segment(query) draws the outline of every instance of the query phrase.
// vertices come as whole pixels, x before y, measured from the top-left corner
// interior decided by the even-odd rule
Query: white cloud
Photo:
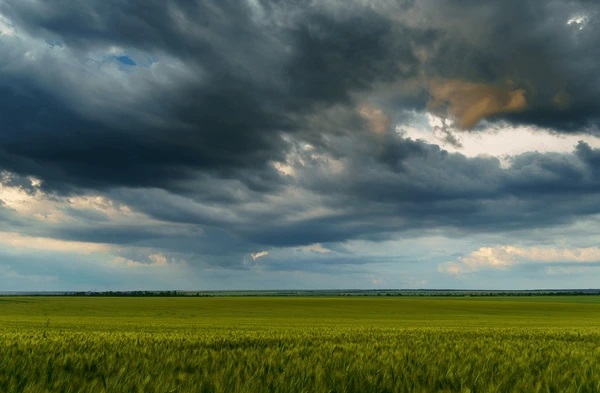
[[[167,231],[171,228],[185,228],[185,224],[166,222],[152,217],[142,212],[136,211],[126,204],[98,194],[87,194],[69,197],[63,197],[46,194],[40,189],[41,181],[35,178],[29,178],[28,191],[19,186],[8,185],[12,174],[0,171],[0,205],[12,210],[19,217],[53,226],[68,225],[87,227],[101,225],[117,225],[155,228],[161,231]],[[90,222],[90,217],[95,217],[96,222]],[[224,217],[227,212],[219,212]],[[9,230],[5,226],[4,230]]]
[[[501,128],[491,128],[486,130],[470,131],[457,131],[452,134],[460,140],[461,146],[455,146],[446,142],[436,130],[443,126],[443,119],[434,115],[427,114],[425,124],[415,124],[411,126],[399,126],[395,129],[406,137],[413,139],[420,139],[428,143],[438,145],[450,152],[457,152],[469,157],[475,157],[481,155],[493,156],[499,158],[505,166],[510,164],[506,156],[512,156],[532,151],[543,153],[549,152],[566,153],[571,153],[579,141],[583,141],[595,148],[600,148],[600,138],[592,135],[580,134],[561,135],[549,130],[523,126],[516,127],[508,126]]]
[[[163,266],[168,264],[167,259],[164,255],[160,254],[151,254],[150,256],[149,254],[149,258],[153,263],[153,265],[159,266]]]
[[[79,211],[92,211],[100,213],[113,220],[118,221],[122,221],[128,218],[135,218],[138,220],[142,218],[139,214],[134,214],[130,208],[122,204],[118,204],[103,196],[90,194],[67,198],[62,198],[54,196],[49,196],[40,190],[41,180],[32,177],[28,179],[34,192],[28,192],[20,187],[0,184],[0,202],[20,215],[49,223],[59,223],[73,220],[65,211],[66,207]],[[10,175],[5,173],[1,176],[6,180]]]
[[[57,201],[49,198],[39,190],[40,183],[39,179],[33,178],[29,178],[30,184],[34,188],[35,192],[26,192],[22,187],[4,185],[0,181],[0,202],[20,215],[34,218],[41,221],[52,222],[58,222],[65,219],[65,215],[57,208]],[[8,181],[10,174],[4,172],[0,174],[0,180]]]
[[[172,258],[168,258],[164,255],[159,253],[155,253],[147,255],[148,262],[144,262],[120,256],[114,257],[111,261],[113,265],[125,267],[136,268],[147,268],[164,267],[168,265],[177,264],[186,264],[182,261],[177,261]]]
[[[453,275],[459,275],[486,269],[506,269],[519,264],[550,264],[559,262],[577,264],[582,264],[600,262],[600,247],[572,248],[557,248],[535,247],[523,248],[515,246],[505,245],[504,246],[486,247],[482,247],[472,252],[467,256],[458,258],[458,261],[441,264],[438,267],[438,271]],[[558,270],[554,269],[551,274],[557,274]]]
[[[268,251],[261,251],[259,252],[250,254],[253,260],[255,261],[258,259],[269,255]]]
[[[290,165],[288,163],[282,162],[273,161],[272,164],[276,170],[287,176],[294,176],[295,174],[294,168]]]
[[[321,243],[315,243],[310,245],[306,246],[297,247],[296,249],[303,252],[309,252],[323,254],[331,253],[332,251],[331,250],[324,247],[323,247]]]
[[[94,243],[71,241],[41,237],[26,236],[15,232],[0,231],[0,244],[18,250],[29,250],[63,252],[82,254],[90,254],[111,251],[111,245],[100,243]]]
[[[106,197],[98,195],[89,194],[70,198],[67,201],[70,207],[81,210],[90,210],[102,213],[113,220],[121,220],[127,217],[132,217],[136,216],[132,209],[123,204],[117,203]],[[141,218],[139,214],[137,218]]]
[[[269,255],[269,251],[264,250],[259,252],[248,254],[252,258],[252,262],[247,259],[248,255],[244,255],[242,261],[243,265],[247,266],[256,271],[262,271],[262,267],[258,260]]]
[[[579,14],[573,16],[568,19],[567,24],[568,25],[577,28],[578,30],[582,30],[585,27],[589,20],[589,17],[586,15]]]
[[[15,31],[12,22],[7,18],[4,15],[0,14],[0,35],[12,36],[15,35]]]

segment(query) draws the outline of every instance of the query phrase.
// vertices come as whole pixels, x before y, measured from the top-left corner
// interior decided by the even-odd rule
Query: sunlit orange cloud
[[[468,129],[473,127],[481,120],[488,117],[504,113],[512,113],[521,111],[527,108],[528,104],[524,88],[513,88],[510,83],[499,85],[472,82],[457,80],[446,80],[434,79],[429,82],[429,88],[432,98],[428,105],[430,112],[442,117],[450,116],[455,119],[457,128]]]

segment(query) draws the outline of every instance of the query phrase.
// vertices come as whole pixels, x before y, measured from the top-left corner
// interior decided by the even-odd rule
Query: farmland
[[[299,297],[131,298],[29,297],[0,297],[0,392],[250,392],[514,392],[600,392],[600,296],[565,297],[446,298],[358,297],[343,298]]]

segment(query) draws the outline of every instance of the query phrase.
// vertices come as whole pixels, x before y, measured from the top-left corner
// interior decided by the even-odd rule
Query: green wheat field
[[[330,298],[312,297],[116,298],[62,297],[0,297],[0,392],[600,392],[600,296],[544,297],[467,298],[343,297]]]

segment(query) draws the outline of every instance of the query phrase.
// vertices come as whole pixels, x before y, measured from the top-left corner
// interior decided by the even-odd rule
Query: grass
[[[600,392],[600,297],[567,297],[487,298],[276,298],[134,298],[0,297],[0,392],[395,392]]]

